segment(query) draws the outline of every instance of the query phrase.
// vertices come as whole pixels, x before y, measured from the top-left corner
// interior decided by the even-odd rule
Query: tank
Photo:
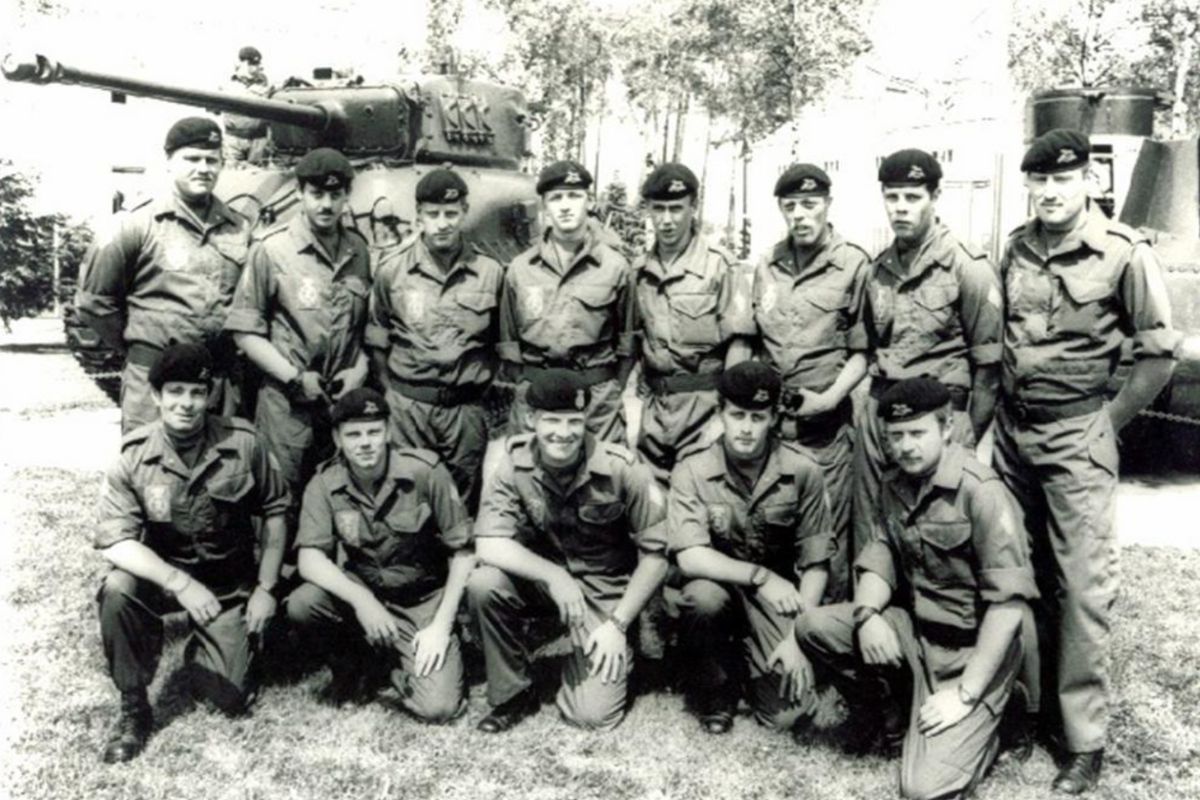
[[[371,248],[374,265],[385,252],[398,246],[415,231],[415,187],[422,175],[439,166],[454,165],[469,187],[470,204],[464,231],[474,245],[504,262],[528,246],[538,234],[535,179],[522,169],[531,155],[528,148],[531,121],[524,96],[513,88],[466,78],[448,68],[444,73],[404,76],[373,83],[358,77],[337,77],[329,70],[314,70],[314,81],[292,79],[265,99],[186,88],[72,67],[39,54],[27,57],[8,54],[0,67],[7,80],[40,85],[61,84],[83,86],[265,120],[268,124],[268,145],[261,160],[228,164],[222,173],[214,193],[261,231],[288,221],[299,209],[299,193],[291,168],[310,149],[322,146],[338,147],[356,167],[345,222],[363,235]],[[70,346],[85,367],[110,373],[114,358],[73,317],[65,320]]]

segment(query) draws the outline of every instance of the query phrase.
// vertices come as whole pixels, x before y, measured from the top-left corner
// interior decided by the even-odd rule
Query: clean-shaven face
[[[534,431],[541,456],[547,464],[553,467],[564,467],[576,463],[584,443],[586,428],[586,415],[583,411],[561,412],[543,411],[539,410],[534,413]]]
[[[186,146],[177,149],[168,157],[167,166],[177,193],[185,200],[191,202],[204,202],[211,196],[223,165],[221,150]]]
[[[165,427],[168,431],[180,436],[191,434],[203,427],[205,423],[209,388],[208,384],[179,381],[166,381],[159,391],[151,392]]]
[[[648,211],[654,230],[656,243],[669,248],[676,248],[688,236],[696,213],[695,200],[690,196],[672,200],[651,200],[648,204]]]
[[[928,231],[934,220],[939,190],[930,191],[927,186],[883,186],[882,195],[888,219],[896,239],[903,243],[913,243],[921,241]]]
[[[1086,205],[1088,197],[1087,168],[1083,167],[1051,174],[1032,172],[1026,174],[1026,184],[1037,216],[1045,227],[1052,230],[1068,230],[1075,224]]]
[[[341,423],[334,434],[337,445],[349,463],[360,471],[370,471],[381,463],[387,451],[387,423],[383,420],[352,420]]]
[[[449,203],[437,203],[423,202],[418,205],[418,217],[427,247],[434,252],[452,251],[459,246],[461,231],[467,213],[467,203],[459,201]]]
[[[771,409],[747,409],[726,401],[720,412],[723,425],[723,435],[727,451],[739,460],[750,460],[762,456],[768,445],[770,432],[775,420],[775,412]]]
[[[543,208],[550,225],[557,233],[567,235],[573,234],[580,230],[586,222],[589,199],[587,192],[582,189],[561,188],[548,191],[542,197]]]
[[[810,247],[816,244],[826,227],[831,197],[827,195],[790,195],[779,198],[778,205],[794,245],[798,247]]]

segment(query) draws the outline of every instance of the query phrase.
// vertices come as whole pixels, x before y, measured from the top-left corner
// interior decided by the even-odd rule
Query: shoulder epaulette
[[[867,261],[871,261],[871,256],[863,247],[853,242],[846,240],[842,240],[839,244],[839,249],[843,247],[849,248],[861,254]]]
[[[790,459],[795,460],[799,460],[805,464],[813,467],[819,469],[819,466],[813,457],[802,447],[798,443],[788,440],[780,440],[780,446],[781,450],[786,451]]]
[[[144,196],[136,200],[133,205],[123,209],[116,213],[131,213],[147,207],[152,203],[154,198],[150,196]]]
[[[406,448],[396,448],[396,452],[403,456],[408,457],[421,462],[430,467],[436,466],[440,460],[436,453],[426,449],[420,448]]]
[[[146,441],[150,435],[150,425],[144,425],[124,435],[121,440],[121,451],[127,450],[127,448]]]
[[[1149,243],[1149,239],[1139,231],[1121,223],[1110,221],[1106,227],[1107,232],[1132,244]]]
[[[676,463],[680,463],[687,459],[698,455],[708,450],[720,441],[719,437],[714,439],[702,439],[686,446],[677,452]]]
[[[973,458],[966,458],[963,464],[963,471],[969,474],[976,479],[981,482],[999,478],[998,474],[990,467]]]
[[[244,418],[236,416],[223,417],[226,421],[229,427],[238,430],[253,434],[257,434],[257,429],[252,422]]]
[[[623,461],[628,465],[633,465],[636,461],[636,457],[625,446],[618,443],[610,442],[602,442],[600,443],[606,454],[610,455]]]
[[[972,260],[982,260],[987,258],[987,254],[959,240],[958,243],[959,248]]]

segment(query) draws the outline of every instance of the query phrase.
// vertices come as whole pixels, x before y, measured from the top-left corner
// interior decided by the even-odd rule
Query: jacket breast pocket
[[[947,339],[957,328],[955,317],[955,305],[960,293],[956,285],[938,283],[922,287],[913,296],[915,304],[920,310],[918,321],[925,333],[936,339]]]
[[[485,335],[491,326],[497,302],[495,295],[485,292],[464,292],[455,296],[455,316],[458,326],[467,336],[476,337]]]
[[[572,302],[568,306],[558,309],[558,313],[567,315],[567,319],[561,321],[569,339],[568,345],[591,344],[599,340],[605,323],[613,313],[612,307],[616,298],[616,292],[614,287],[594,285],[583,285],[570,288],[569,292]]]
[[[215,537],[231,536],[234,531],[241,531],[246,521],[255,511],[251,504],[253,498],[251,492],[255,485],[253,474],[247,471],[220,472],[209,478],[205,485],[205,492],[210,499],[212,518],[209,527]]]
[[[968,520],[943,522],[925,521],[918,524],[922,562],[926,576],[931,582],[942,585],[969,584],[971,580],[970,559],[971,535],[971,525]]]
[[[1061,275],[1060,279],[1063,290],[1058,310],[1054,317],[1055,328],[1065,332],[1089,334],[1095,332],[1105,310],[1105,302],[1112,294],[1112,289],[1107,281],[1081,276]]]
[[[711,346],[719,343],[720,337],[717,315],[718,299],[715,293],[690,293],[671,295],[669,300],[672,328],[672,337],[678,344],[697,346]]]

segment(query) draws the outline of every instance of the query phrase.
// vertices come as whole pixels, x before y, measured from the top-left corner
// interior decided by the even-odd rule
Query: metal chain
[[[1139,416],[1143,416],[1170,422],[1197,427],[1200,427],[1200,419],[1193,418],[1181,415],[1147,409],[1139,412]]]

